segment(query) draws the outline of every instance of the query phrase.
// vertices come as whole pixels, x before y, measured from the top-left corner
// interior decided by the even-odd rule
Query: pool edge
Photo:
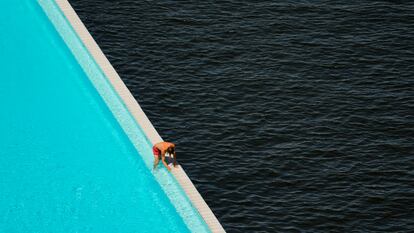
[[[78,16],[75,11],[67,0],[54,0],[63,13],[77,34],[80,39],[94,59],[105,75],[115,91],[119,96],[135,120],[148,138],[153,144],[162,141],[162,139],[148,118],[145,114],[137,101],[130,92],[120,77],[101,50]],[[215,233],[226,232],[214,214],[180,165],[178,167],[172,170],[172,174],[178,182],[193,205],[197,210],[211,231]]]

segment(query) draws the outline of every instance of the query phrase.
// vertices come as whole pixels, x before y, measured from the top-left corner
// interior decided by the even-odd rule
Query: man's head
[[[175,150],[175,145],[170,147],[167,149],[167,152],[172,156],[173,156],[174,161],[173,162],[174,166],[177,166],[177,162]]]

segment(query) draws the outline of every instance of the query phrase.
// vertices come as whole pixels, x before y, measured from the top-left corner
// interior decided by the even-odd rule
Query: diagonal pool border
[[[63,13],[83,43],[98,65],[102,70],[115,90],[122,100],[129,111],[148,138],[153,144],[157,142],[163,141],[162,139],[149,120],[136,100],[123,82],[120,77],[101,50],[80,19],[70,4],[67,0],[54,0]],[[226,232],[214,214],[195,187],[181,166],[176,167],[178,168],[172,169],[172,173],[190,200],[193,205],[198,211],[212,232],[217,233]]]

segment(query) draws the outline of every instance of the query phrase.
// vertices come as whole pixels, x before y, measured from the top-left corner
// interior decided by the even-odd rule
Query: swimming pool
[[[62,14],[54,2],[49,0],[5,0],[0,2],[0,105],[2,109],[0,113],[0,219],[0,232],[209,232],[208,228],[172,176],[164,168],[151,172],[151,143],[131,116],[121,100]]]

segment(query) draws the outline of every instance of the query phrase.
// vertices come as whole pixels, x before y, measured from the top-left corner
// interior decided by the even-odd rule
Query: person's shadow
[[[173,157],[171,156],[167,153],[165,156],[165,160],[167,164],[172,166],[174,161]]]

